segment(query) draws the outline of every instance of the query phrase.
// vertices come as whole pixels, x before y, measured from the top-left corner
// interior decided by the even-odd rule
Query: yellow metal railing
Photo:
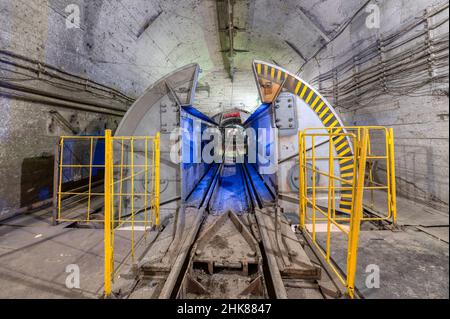
[[[349,296],[353,298],[354,294],[359,233],[360,223],[364,221],[387,220],[396,221],[396,204],[393,136],[392,131],[381,127],[349,127],[344,129],[340,128],[309,128],[299,133],[299,215],[300,229],[309,237],[327,263],[347,289]],[[364,216],[363,211],[365,193],[370,192],[372,205],[374,191],[383,191],[387,196],[387,212],[385,216]],[[347,239],[347,262],[345,272],[341,271],[332,260],[332,233],[341,234]],[[383,161],[386,166],[386,183],[381,183],[374,178],[373,161]],[[383,145],[383,154],[377,153],[371,145],[371,137],[381,132],[382,144],[378,140],[377,145]],[[340,143],[345,138],[352,151],[339,155],[336,140]],[[344,197],[346,201],[351,203],[349,210],[339,210],[339,200]],[[318,140],[322,142],[328,140],[328,146],[315,146]],[[324,233],[325,237],[318,238],[318,233]],[[345,164],[345,174],[340,173]]]
[[[313,179],[317,175],[328,177],[326,172],[321,171],[315,168],[313,164],[321,161],[328,162],[335,167],[338,167],[340,162],[345,162],[350,163],[354,158],[354,153],[348,153],[343,156],[333,155],[330,147],[328,154],[315,155],[316,148],[315,143],[317,137],[326,137],[331,141],[339,140],[340,137],[347,139],[352,149],[355,149],[355,143],[361,140],[363,131],[367,132],[368,137],[366,158],[365,181],[363,188],[365,195],[364,207],[369,208],[377,212],[377,216],[362,215],[362,221],[389,221],[395,224],[397,219],[396,206],[396,192],[395,177],[394,154],[394,143],[393,130],[378,126],[350,126],[345,128],[345,132],[340,128],[308,128],[301,132],[304,136],[305,150],[308,137],[311,144],[311,149],[307,151],[314,154],[311,156],[305,156],[304,161],[312,165],[309,169],[313,173]],[[352,173],[343,174],[339,177],[333,176],[335,180],[341,182],[340,186],[333,185],[332,190],[332,197],[337,198],[341,195],[341,200],[354,198],[352,194],[341,194],[345,191],[352,190],[353,180],[345,178],[347,174],[351,177],[355,176],[356,171],[354,169]],[[328,185],[319,186],[315,185],[313,186],[306,186],[307,192],[328,191]],[[375,181],[373,168],[382,165],[382,170],[386,171],[384,178],[379,176]],[[339,205],[335,205],[332,211],[334,217],[339,210]],[[351,217],[345,216],[341,216],[336,220],[349,221]],[[378,201],[373,198],[377,191]],[[336,143],[331,143],[331,148]],[[338,191],[342,191],[340,195]]]
[[[64,136],[60,138],[59,151],[58,182],[58,192],[57,196],[58,204],[56,222],[100,223],[104,225],[104,284],[104,290],[106,297],[111,294],[112,283],[121,266],[125,265],[125,260],[121,261],[119,267],[115,268],[114,247],[115,236],[117,230],[125,230],[131,233],[127,238],[130,242],[130,255],[133,264],[135,260],[135,253],[138,243],[136,231],[141,238],[147,239],[147,231],[153,227],[159,225],[160,163],[160,133],[153,136],[123,136],[113,137],[110,130],[105,130],[105,136]],[[84,185],[75,189],[65,190],[64,184],[71,175],[71,170],[83,170],[87,176],[84,180]],[[67,143],[74,147],[78,144],[83,144],[76,150],[89,156],[89,163],[84,163],[78,159],[74,162],[65,163],[64,152],[68,150]],[[104,142],[104,161],[100,163],[94,163],[94,153],[99,141]],[[94,179],[98,182],[103,184],[94,184]],[[94,202],[92,198],[100,198]],[[96,170],[96,177],[92,174]]]
[[[361,139],[363,131],[367,132],[368,139],[367,144],[366,169],[365,171],[366,177],[366,181],[363,187],[365,195],[365,201],[363,205],[378,212],[380,216],[362,216],[362,221],[389,221],[395,224],[397,219],[396,206],[396,196],[394,156],[394,143],[393,128],[388,129],[384,127],[376,126],[364,126],[362,127],[355,126],[344,128],[349,132],[354,133],[359,141]],[[376,180],[374,174],[374,168],[381,165],[386,172],[384,178],[379,176]],[[376,203],[374,197],[376,190],[379,194],[386,196]],[[367,199],[367,193],[371,196]],[[381,205],[387,205],[383,208]]]
[[[57,202],[58,200],[56,221],[61,222],[89,222],[91,219],[91,207],[93,197],[100,196],[104,196],[103,191],[98,192],[92,190],[98,190],[99,186],[94,184],[93,169],[97,169],[98,177],[101,179],[104,168],[104,164],[94,164],[93,160],[94,154],[94,147],[97,147],[100,143],[104,143],[104,136],[62,136],[59,141],[58,179],[58,185]],[[74,154],[83,153],[89,154],[89,161],[86,163]],[[63,185],[75,183],[80,184],[78,187],[67,190],[63,190]],[[88,175],[88,180],[82,178],[83,173]],[[87,208],[79,207],[82,203],[86,203]],[[71,203],[63,205],[65,199]],[[69,158],[69,163],[65,162]],[[77,151],[72,150],[76,147]]]

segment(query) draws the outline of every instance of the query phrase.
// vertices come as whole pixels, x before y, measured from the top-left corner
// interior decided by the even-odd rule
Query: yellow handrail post
[[[144,167],[144,210],[145,208],[144,217],[144,235],[145,241],[147,238],[147,210],[148,190],[148,138],[144,139],[145,144],[144,148],[145,148],[144,152],[145,156],[144,158],[145,162]]]
[[[60,151],[59,170],[59,176],[58,195],[58,211],[57,220],[60,221],[61,219],[61,210],[62,192],[62,185],[63,177],[62,179],[63,169],[63,162],[64,164],[63,157],[64,143],[64,139],[62,136],[60,139]]]
[[[305,218],[304,195],[304,183],[303,185],[304,180],[303,167],[304,162],[303,151],[304,153],[303,146],[303,133],[300,131],[298,135],[298,145],[299,161],[298,170],[299,178],[298,182],[299,186],[299,226],[300,230],[303,230],[305,226]]]
[[[89,224],[90,216],[91,202],[92,182],[92,178],[93,158],[93,146],[94,142],[92,137],[88,140],[90,140],[90,149],[89,172],[89,176],[88,195],[88,200],[87,217],[87,221]]]
[[[330,177],[328,180],[328,196],[327,219],[327,226],[326,249],[326,258],[327,262],[330,262],[331,246],[331,223],[332,215],[332,202],[335,200],[332,193],[333,183],[334,185],[334,179],[332,178],[334,169],[333,149],[334,144],[332,142],[332,133],[330,130],[329,135],[329,165],[329,169],[328,173]],[[311,172],[314,174],[316,172]]]
[[[105,130],[105,161],[104,184],[104,293],[105,297],[110,297],[112,289],[111,284],[111,277],[112,273],[111,268],[112,253],[111,228],[111,207],[112,203],[111,199],[112,173],[113,162],[112,155],[112,143],[111,130]]]
[[[135,175],[134,154],[134,141],[135,141],[133,137],[131,137],[130,142],[131,155],[130,159],[131,165],[131,187],[130,185],[131,191],[131,254],[133,265],[135,261],[135,196],[134,192],[135,186],[135,178],[134,180]]]
[[[397,220],[396,198],[396,186],[395,165],[394,140],[394,135],[393,130],[391,127],[389,130],[389,160],[391,179],[391,202],[392,216],[394,225],[396,224]]]
[[[368,129],[363,129],[358,142],[359,146],[355,157],[358,161],[358,169],[356,178],[356,182],[354,196],[354,203],[352,206],[352,210],[350,222],[350,227],[348,244],[347,267],[347,285],[348,293],[351,298],[354,298],[355,292],[355,280],[357,265],[358,242],[359,240],[360,225],[363,207],[363,199],[365,176],[366,162],[368,143]]]
[[[312,169],[311,167],[312,179],[312,239],[315,244],[316,242],[316,211],[317,207],[316,202],[316,174],[315,170],[316,164],[315,166],[316,160],[315,145],[315,137],[313,134],[311,137],[311,163]],[[306,164],[305,162],[305,166],[306,168]]]
[[[159,226],[159,216],[160,194],[160,134],[159,131],[156,135],[155,140],[155,164],[154,162],[155,168],[155,200],[154,202],[155,206],[155,222],[156,226]]]

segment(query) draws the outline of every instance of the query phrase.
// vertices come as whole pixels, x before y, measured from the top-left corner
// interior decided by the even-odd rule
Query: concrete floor
[[[50,210],[43,210],[38,212],[23,215],[0,222],[0,288],[0,298],[99,298],[103,290],[103,231],[99,229],[85,229],[67,228],[67,224],[51,226]],[[358,259],[357,288],[367,298],[449,298],[449,243],[448,215],[399,197],[398,201],[399,231],[384,230],[362,231]],[[116,263],[124,260],[129,252],[130,244],[130,231],[119,231],[116,237]],[[341,268],[345,268],[346,241],[336,232],[333,236],[333,257]],[[367,289],[365,285],[366,275],[365,271],[368,264],[377,264],[380,269],[380,289]],[[77,264],[80,269],[80,289],[70,289],[66,287],[65,282],[68,275],[65,271],[68,264]],[[137,238],[142,238],[142,232],[138,232]],[[125,264],[130,265],[129,258]]]
[[[364,298],[449,298],[449,216],[423,204],[419,204],[405,198],[397,197],[397,218],[398,230],[363,230],[370,228],[368,222],[364,222],[360,232],[356,283],[356,287]],[[341,233],[337,232],[331,236],[332,257],[340,269],[346,269],[347,239]],[[372,264],[377,265],[379,269],[380,287],[369,289],[366,285],[366,280],[370,270],[366,267]],[[377,211],[385,214],[385,192],[375,192],[373,202]],[[325,233],[318,234],[318,240],[325,248]],[[366,199],[370,198],[369,194],[365,194]]]
[[[432,299],[439,298],[449,298],[449,249],[448,244],[438,240],[420,231],[412,229],[407,229],[403,231],[396,232],[388,231],[362,231],[360,235],[357,268],[356,287],[364,298],[383,298],[393,299],[428,298]],[[347,239],[338,233],[334,233],[331,240],[333,249],[331,256],[341,269],[345,269],[346,263]],[[379,288],[367,288],[366,281],[371,271],[368,265],[377,265],[379,269]]]
[[[397,224],[401,227],[409,227],[422,230],[432,236],[449,244],[449,217],[448,212],[446,213],[439,211],[424,204],[417,203],[402,197],[397,197]],[[387,211],[386,204],[386,193],[379,191],[373,193],[373,201],[375,209],[385,215]],[[366,200],[371,197],[368,191],[365,195]]]
[[[0,298],[99,298],[103,291],[103,229],[85,229],[67,228],[68,223],[55,226],[51,225],[51,214],[48,209],[36,213],[25,215],[0,222]],[[115,256],[116,266],[126,258],[130,248],[130,231],[117,231],[115,238]],[[70,274],[66,272],[66,267],[71,264],[77,264],[80,270],[80,289],[70,289],[66,287],[66,278]],[[139,240],[142,236],[142,232],[137,232],[135,239]],[[130,264],[128,259],[125,264]]]

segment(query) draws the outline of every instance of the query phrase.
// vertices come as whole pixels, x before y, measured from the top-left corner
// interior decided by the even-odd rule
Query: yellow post
[[[88,199],[87,218],[87,222],[91,221],[90,220],[91,199],[92,185],[92,176],[93,156],[93,139],[91,136],[90,141],[90,153],[89,172],[89,176],[88,195]]]
[[[134,264],[135,258],[135,215],[134,206],[135,200],[134,202],[135,197],[134,192],[135,186],[135,182],[134,178],[135,174],[134,155],[134,141],[135,141],[133,137],[132,136],[130,140],[131,146],[130,144],[131,152],[131,160],[130,158],[131,166],[131,253],[132,261]]]
[[[158,226],[160,221],[159,220],[159,215],[160,193],[160,134],[159,131],[156,135],[155,140],[155,176],[154,175],[155,181],[155,202],[154,200],[155,206],[155,222],[156,226]]]
[[[302,231],[303,230],[305,226],[305,217],[304,196],[304,186],[303,161],[304,163],[303,154],[303,133],[300,131],[298,135],[298,143],[299,161],[298,170],[299,174],[298,178],[299,178],[298,182],[299,188],[299,227]]]
[[[118,220],[119,224],[121,223],[122,209],[123,195],[122,197],[123,189],[123,175],[124,155],[124,139],[122,136],[121,141],[121,153],[120,168],[120,172],[119,191],[119,203]]]
[[[58,221],[62,220],[61,219],[61,213],[62,189],[62,183],[63,163],[63,154],[64,144],[64,140],[63,136],[60,140],[60,152],[59,171],[59,176],[58,195]]]
[[[316,187],[315,156],[315,136],[311,135],[311,163],[312,169],[311,167],[312,177],[312,239],[315,244],[316,242],[316,191]],[[306,164],[305,162],[305,166],[306,168]]]
[[[104,293],[105,297],[110,297],[112,289],[111,284],[111,277],[112,271],[111,267],[112,263],[111,226],[111,208],[112,202],[111,198],[112,174],[112,167],[113,163],[112,154],[112,143],[111,130],[105,130],[105,161],[104,184]]]
[[[115,206],[114,204],[115,200],[114,184],[115,186],[114,177],[114,137],[111,137],[111,150],[109,158],[111,162],[110,177],[110,213],[110,223],[111,227],[110,231],[111,241],[111,261],[110,259],[111,269],[110,271],[111,275],[111,282],[114,283],[115,266],[114,263],[114,247],[115,236],[114,232],[115,218]]]
[[[354,201],[352,208],[348,245],[347,266],[347,285],[348,293],[351,298],[354,298],[355,293],[354,292],[357,263],[358,244],[359,238],[360,225],[363,207],[364,180],[365,176],[366,161],[368,144],[368,130],[363,128],[361,136],[358,134],[360,138],[358,142],[359,146],[359,152],[354,152],[358,155],[354,158],[358,160],[358,172],[356,178],[356,186],[354,186]]]
[[[396,198],[396,186],[395,165],[394,140],[394,135],[393,130],[391,127],[389,130],[389,162],[391,169],[390,168],[391,180],[391,200],[392,216],[394,224],[396,224],[397,219]]]
[[[334,166],[333,150],[334,150],[332,141],[333,136],[331,130],[329,133],[329,167],[328,176],[329,174],[328,181],[328,197],[327,220],[327,227],[326,250],[326,261],[330,263],[331,245],[331,225],[332,203],[335,199],[334,200],[332,189],[333,191],[334,180],[332,176],[334,175]]]
[[[371,150],[370,130],[368,127],[368,158],[369,156],[368,167],[369,171],[368,176],[369,182],[369,186],[373,186],[374,185],[373,170],[373,163],[371,159],[370,159],[372,151]],[[375,206],[374,201],[374,189],[372,188],[370,188],[370,193],[371,197],[370,206],[373,210]]]
[[[148,190],[148,142],[149,142],[148,138],[144,138],[145,146],[145,151],[144,178],[144,228],[144,235],[145,241],[147,238],[147,210]]]
[[[386,168],[386,176],[387,198],[387,203],[388,213],[387,218],[389,218],[393,219],[392,212],[392,200],[391,196],[392,192],[391,193],[392,184],[391,175],[390,148],[390,133],[388,129],[385,129],[385,140]]]

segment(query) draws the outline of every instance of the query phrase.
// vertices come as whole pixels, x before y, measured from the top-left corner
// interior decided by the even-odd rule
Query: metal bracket
[[[274,102],[274,106],[275,122],[276,126],[279,130],[279,136],[289,136],[297,134],[298,128],[297,109],[296,100],[295,96],[290,93],[286,92],[281,92],[277,97]]]
[[[179,106],[175,103],[168,101],[162,101],[160,104],[160,111],[161,129],[161,133],[167,133],[172,131],[180,126],[180,122],[179,111],[180,110]]]

